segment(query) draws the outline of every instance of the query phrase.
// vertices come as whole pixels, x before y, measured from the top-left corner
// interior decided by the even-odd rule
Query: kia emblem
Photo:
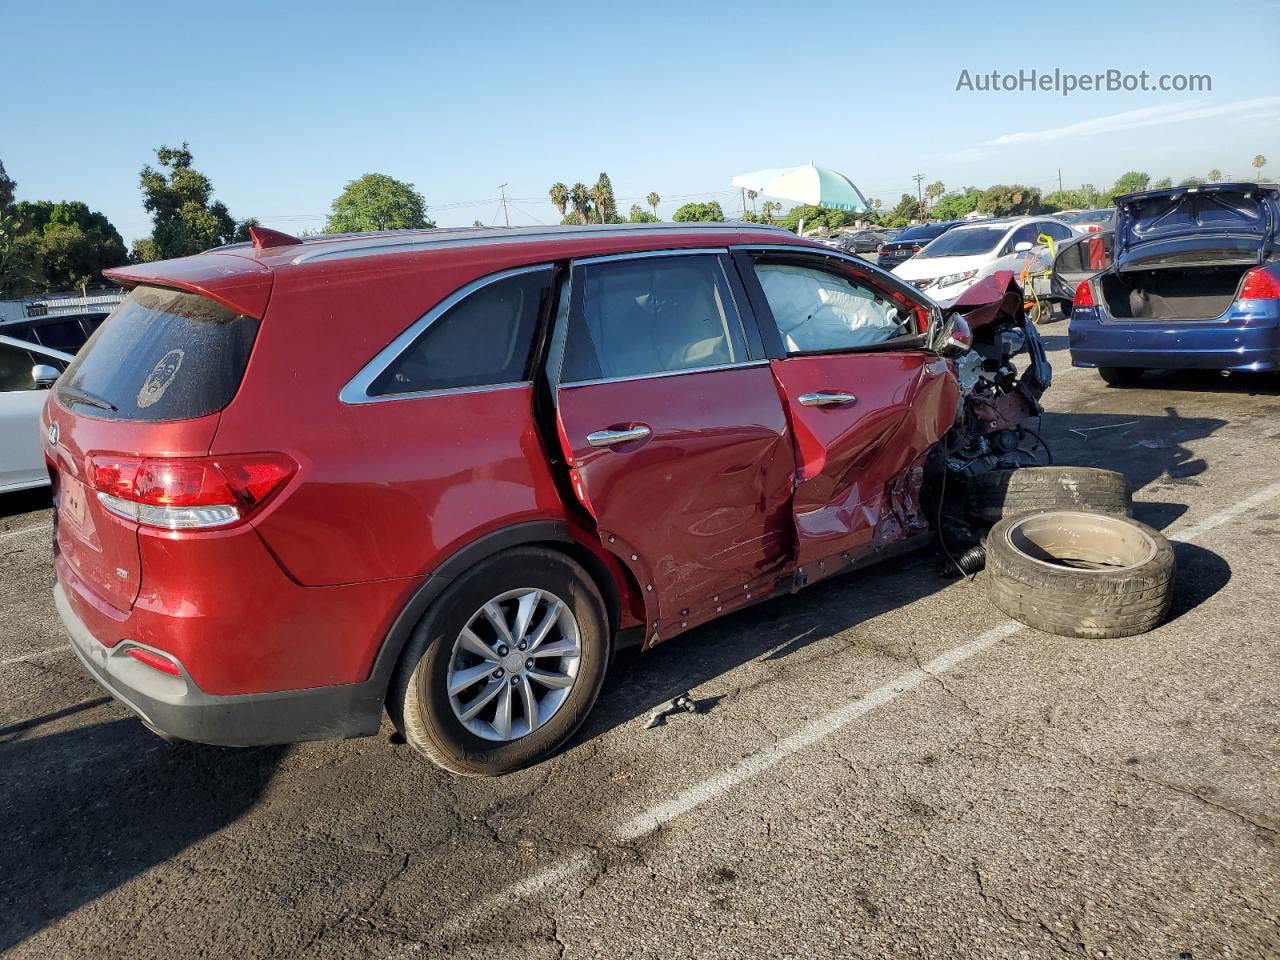
[[[55,446],[58,444],[60,433],[59,423],[55,421],[50,426],[48,435],[51,444]]]

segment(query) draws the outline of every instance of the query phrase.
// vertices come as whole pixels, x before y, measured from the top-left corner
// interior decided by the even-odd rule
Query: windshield
[[[931,243],[916,256],[920,258],[929,258],[980,255],[994,250],[1009,229],[1006,225],[999,226],[964,228],[950,231]]]

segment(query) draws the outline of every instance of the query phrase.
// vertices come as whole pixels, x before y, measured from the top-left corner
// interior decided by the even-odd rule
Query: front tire
[[[588,573],[570,557],[552,549],[520,546],[478,564],[449,586],[424,614],[406,647],[388,696],[388,713],[408,744],[423,756],[450,772],[464,776],[497,776],[542,761],[570,738],[589,714],[602,686],[610,651],[610,632],[603,599]]]
[[[1126,387],[1136,385],[1141,379],[1145,371],[1141,368],[1100,366],[1098,370],[1100,376],[1109,386]]]

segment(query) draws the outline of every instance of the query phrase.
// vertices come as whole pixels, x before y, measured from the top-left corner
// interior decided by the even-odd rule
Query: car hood
[[[970,270],[979,270],[988,265],[993,259],[990,254],[931,258],[918,255],[893,268],[892,272],[906,280],[933,279],[950,274],[966,272]]]
[[[1118,271],[1209,265],[1258,263],[1265,259],[1274,243],[1280,209],[1277,203],[1277,186],[1246,183],[1228,183],[1150,191],[1118,198],[1115,231],[1115,266]]]

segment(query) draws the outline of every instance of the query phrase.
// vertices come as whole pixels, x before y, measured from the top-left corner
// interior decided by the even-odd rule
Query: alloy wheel
[[[469,732],[489,741],[508,742],[526,736],[547,723],[566,701],[577,678],[582,653],[579,627],[567,603],[546,590],[527,588],[508,591],[490,600],[473,614],[454,641],[446,679],[450,704],[456,717]]]

